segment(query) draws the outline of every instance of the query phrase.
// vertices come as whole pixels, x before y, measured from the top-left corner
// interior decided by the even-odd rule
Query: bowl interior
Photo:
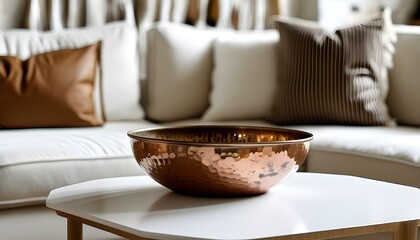
[[[312,134],[306,132],[295,130],[272,127],[260,127],[238,126],[184,126],[182,127],[177,127],[161,128],[141,130],[135,130],[128,132],[129,136],[135,139],[150,140],[168,142],[166,141],[190,144],[260,144],[262,143],[269,144],[288,143],[305,142],[311,140],[313,136]]]

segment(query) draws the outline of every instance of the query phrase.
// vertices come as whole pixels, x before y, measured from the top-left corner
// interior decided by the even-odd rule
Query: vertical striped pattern
[[[379,73],[383,69],[382,52],[384,47],[382,42],[384,21],[381,16],[362,24],[347,28],[337,30],[334,35],[329,34],[319,27],[301,23],[297,20],[280,18],[275,22],[275,27],[279,30],[281,38],[279,48],[279,66],[278,89],[274,105],[269,120],[277,124],[329,124],[352,125],[386,125],[392,122],[385,104],[381,85],[387,84],[387,79]]]

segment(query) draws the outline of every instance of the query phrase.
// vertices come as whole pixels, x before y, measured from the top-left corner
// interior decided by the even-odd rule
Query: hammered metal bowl
[[[308,153],[313,135],[306,132],[288,129],[278,128],[242,126],[182,126],[184,127],[160,128],[128,131],[128,135],[131,139],[132,150],[137,161],[150,177],[162,185],[176,192],[191,195],[203,196],[224,197],[254,195],[265,193],[275,184],[288,175],[297,171],[304,162]]]

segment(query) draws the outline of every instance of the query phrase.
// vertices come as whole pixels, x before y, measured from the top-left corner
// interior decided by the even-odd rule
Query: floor
[[[54,211],[50,210],[42,206],[37,207],[21,208],[0,211],[0,240],[26,240],[30,239],[43,240],[55,240],[66,239],[66,219],[56,215]],[[115,235],[99,230],[84,225],[84,240],[120,240],[121,238]]]

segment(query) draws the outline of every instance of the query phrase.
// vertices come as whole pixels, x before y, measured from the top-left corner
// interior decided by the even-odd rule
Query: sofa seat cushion
[[[420,148],[417,146],[420,141],[420,129],[415,127],[403,126],[392,127],[382,126],[352,126],[330,125],[288,125],[280,126],[271,124],[263,120],[215,121],[188,120],[170,123],[171,125],[204,124],[235,125],[244,125],[291,128],[309,132],[313,134],[314,138],[311,142],[311,150],[315,150],[351,152],[353,154],[364,155],[368,157],[373,157],[382,158],[388,161],[394,161],[420,168]]]
[[[298,129],[310,131],[315,136],[307,162],[307,171],[315,172],[345,174],[353,175],[417,187],[420,187],[420,149],[417,144],[420,142],[420,129],[415,127],[397,126],[399,127],[365,127],[343,126],[311,126],[305,127],[299,126]]]
[[[102,127],[72,128],[19,129],[13,130],[0,130],[0,209],[2,208],[42,203],[51,189],[74,183],[99,178],[133,175],[144,174],[135,161],[131,151],[130,141],[126,133],[131,129],[151,127],[156,125],[145,121],[134,121],[132,122],[108,122]]]
[[[417,146],[420,141],[420,129],[412,127],[365,127],[343,126],[311,126],[307,127],[299,126],[298,129],[310,131],[315,137],[312,147],[318,149],[339,151],[365,155],[368,157],[379,157],[385,160],[390,161],[400,162],[404,164],[420,167],[420,148]]]
[[[402,184],[418,187],[420,187],[420,149],[417,144],[420,142],[420,129],[415,127],[399,126],[393,127],[379,126],[375,127],[355,126],[340,126],[328,125],[324,126],[308,125],[282,126],[272,125],[262,120],[246,121],[224,121],[216,122],[193,120],[172,123],[175,125],[196,124],[220,124],[227,125],[231,124],[236,125],[240,124],[245,125],[266,126],[283,127],[301,130],[309,132],[314,135],[306,164],[306,171],[352,175]]]

